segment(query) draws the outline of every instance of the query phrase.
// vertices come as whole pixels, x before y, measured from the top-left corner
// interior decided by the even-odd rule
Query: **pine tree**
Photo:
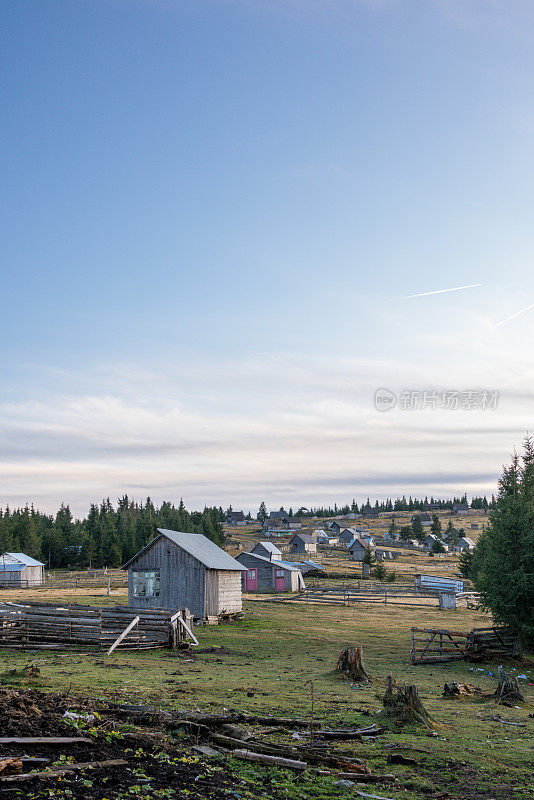
[[[480,537],[474,551],[470,569],[475,587],[480,594],[485,607],[490,610],[495,622],[509,626],[521,635],[525,643],[534,642],[534,579],[534,445],[532,439],[527,438],[524,443],[524,451],[521,461],[515,453],[511,465],[504,467],[499,484],[499,490],[494,509],[490,513],[490,524]]]
[[[417,513],[413,518],[411,524],[412,534],[418,541],[422,541],[424,538],[424,531],[420,516]]]
[[[258,512],[257,519],[263,524],[265,520],[267,517],[267,509],[265,504],[266,503],[262,501],[260,504],[259,510]]]

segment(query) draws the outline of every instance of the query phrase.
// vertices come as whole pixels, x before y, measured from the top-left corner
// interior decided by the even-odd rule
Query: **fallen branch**
[[[272,766],[277,766],[302,771],[304,771],[308,766],[306,762],[290,759],[262,754],[243,749],[230,751],[232,756],[241,759],[260,763]]]
[[[211,740],[217,744],[230,749],[236,748],[263,754],[298,760],[304,757],[311,764],[322,764],[329,767],[342,769],[354,773],[362,773],[369,774],[370,771],[366,764],[355,759],[349,759],[327,754],[311,748],[307,745],[303,747],[268,744],[254,740],[247,741],[215,733],[211,733]]]
[[[89,738],[77,737],[0,737],[0,745],[37,745],[56,746],[84,744],[92,744],[93,740]]]
[[[52,767],[48,770],[44,771],[4,777],[0,777],[0,782],[5,783],[12,783],[28,781],[36,779],[41,779],[51,778],[56,779],[60,776],[66,775],[72,772],[79,771],[86,769],[94,769],[111,767],[116,766],[123,766],[129,763],[123,759],[115,759],[113,760],[74,763],[59,767]]]

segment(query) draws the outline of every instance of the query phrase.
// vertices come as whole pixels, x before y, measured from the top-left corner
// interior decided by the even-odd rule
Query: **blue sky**
[[[354,496],[492,491],[502,463],[532,425],[534,308],[496,328],[496,324],[534,303],[533,152],[534,9],[528,2],[373,0],[224,0],[191,3],[184,0],[24,0],[1,4],[3,222],[0,417],[0,505],[32,501],[49,511],[65,500],[80,514],[92,500],[127,492],[137,497],[183,499],[190,508],[213,503],[255,509],[261,499],[274,506],[342,502]],[[375,411],[373,398],[376,387],[403,390],[499,390],[501,399],[495,411]],[[404,300],[405,295],[477,283],[472,289]]]

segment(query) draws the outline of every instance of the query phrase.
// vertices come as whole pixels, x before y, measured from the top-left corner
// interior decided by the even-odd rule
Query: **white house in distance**
[[[44,581],[44,564],[31,557],[21,553],[6,552],[0,556],[0,585],[10,584],[21,588],[42,585]]]
[[[475,542],[468,537],[461,537],[457,545],[456,549],[461,552],[464,550],[473,550],[475,546]]]

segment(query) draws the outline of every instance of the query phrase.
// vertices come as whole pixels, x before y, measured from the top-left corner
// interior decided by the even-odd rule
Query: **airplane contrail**
[[[426,296],[457,291],[481,286],[481,283],[476,283],[476,284],[437,290],[421,293],[411,295],[398,298],[399,299],[408,299]]]
[[[495,325],[494,328],[499,327],[511,320],[533,308],[534,308],[534,303],[511,315]]]

